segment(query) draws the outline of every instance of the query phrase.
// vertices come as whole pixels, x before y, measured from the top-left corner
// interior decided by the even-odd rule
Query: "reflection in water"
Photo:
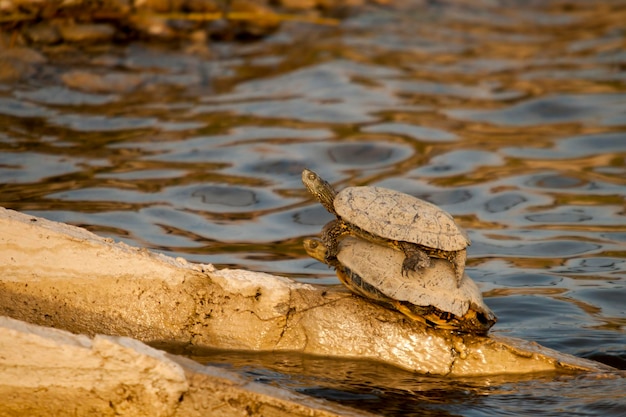
[[[332,217],[308,195],[299,181],[302,167],[312,168],[339,187],[369,184],[390,187],[431,201],[451,212],[470,233],[468,272],[482,286],[487,302],[500,318],[493,331],[534,340],[553,348],[626,368],[626,209],[626,104],[623,42],[626,5],[623,1],[603,2],[481,2],[431,2],[426,6],[408,1],[396,6],[372,8],[345,21],[339,29],[291,26],[255,44],[215,43],[213,60],[154,45],[102,46],[88,53],[58,54],[48,50],[48,63],[21,84],[0,86],[0,205],[86,227],[102,235],[195,261],[288,275],[307,282],[338,284],[332,270],[306,257],[300,240],[316,233]],[[349,362],[317,362],[297,356],[245,363],[239,358],[221,355],[226,363],[260,380],[390,415],[615,414],[623,406],[623,380],[546,376],[531,381],[492,379],[457,381],[417,376],[377,364],[351,368]]]
[[[443,130],[418,126],[404,123],[383,123],[363,127],[362,132],[382,133],[386,133],[405,136],[412,138],[417,141],[442,142],[453,142],[459,140],[457,136]]]
[[[531,126],[549,124],[572,123],[581,123],[599,126],[618,126],[623,125],[623,121],[626,116],[626,94],[606,94],[600,95],[587,94],[583,95],[571,95],[555,96],[529,101],[500,110],[493,111],[455,110],[447,112],[455,118],[489,122],[497,125],[520,126]]]
[[[626,403],[622,398],[624,375],[568,375],[548,373],[529,375],[519,375],[464,378],[450,378],[418,375],[384,364],[362,360],[344,359],[340,360],[288,353],[271,353],[251,354],[216,351],[194,352],[190,357],[201,363],[237,371],[250,380],[299,392],[388,416],[469,415],[524,415],[530,410],[539,415],[557,407],[568,415],[582,414],[617,415]],[[579,399],[582,386],[590,393]],[[536,389],[541,386],[541,393]]]
[[[218,186],[206,186],[195,190],[191,194],[192,198],[197,198],[201,200],[202,204],[211,205],[220,205],[232,207],[247,207],[255,205],[259,201],[253,191],[239,188]]]

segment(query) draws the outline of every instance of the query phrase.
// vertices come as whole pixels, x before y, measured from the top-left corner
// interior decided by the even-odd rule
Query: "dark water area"
[[[197,53],[182,46],[137,43],[86,48],[59,46],[43,50],[48,60],[22,82],[0,86],[0,206],[88,228],[99,235],[198,262],[273,273],[312,283],[339,284],[332,270],[306,256],[301,239],[318,233],[331,216],[305,192],[299,177],[304,166],[317,171],[338,187],[367,184],[392,188],[430,201],[450,212],[471,236],[467,270],[500,320],[491,331],[535,341],[552,348],[626,369],[626,12],[626,2],[402,1],[393,6],[369,7],[335,27],[287,23],[274,35],[253,43],[210,43],[209,52]],[[221,354],[201,360],[242,371],[247,377],[386,415],[626,415],[626,384],[623,377],[541,375],[534,378],[481,378],[462,381],[414,375],[378,364],[295,357]]]
[[[419,375],[379,363],[346,359],[339,360],[284,353],[251,354],[232,352],[205,352],[202,356],[190,356],[200,362],[235,371],[254,381],[333,401],[386,416],[477,416],[564,415],[580,416],[597,415],[601,416],[624,415],[624,375],[587,375],[542,373],[530,375],[517,375],[463,378],[450,378]]]

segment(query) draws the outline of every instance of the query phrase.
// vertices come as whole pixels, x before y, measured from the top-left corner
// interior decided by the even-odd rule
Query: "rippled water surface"
[[[305,282],[338,284],[331,270],[305,256],[301,238],[317,234],[331,216],[306,194],[299,179],[304,166],[316,170],[339,187],[366,184],[390,187],[428,200],[446,208],[471,235],[467,272],[481,285],[487,302],[500,318],[493,331],[532,340],[559,350],[626,368],[626,2],[468,2],[460,1],[370,8],[335,27],[290,24],[261,42],[210,44],[210,53],[195,53],[183,47],[138,43],[78,51],[66,46],[44,51],[49,60],[19,85],[0,85],[0,205],[87,228],[101,235],[195,261],[286,275]],[[420,377],[380,365],[255,355],[219,361],[256,379],[387,415],[617,415],[626,411],[624,379],[546,375],[535,379],[444,380]]]

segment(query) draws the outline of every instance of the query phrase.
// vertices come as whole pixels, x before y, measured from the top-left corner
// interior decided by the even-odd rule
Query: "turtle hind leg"
[[[400,301],[394,300],[392,303],[393,307],[398,311],[410,319],[414,321],[419,322],[427,326],[434,327],[431,322],[427,321],[424,317],[415,313],[402,303]]]
[[[401,270],[403,275],[407,275],[409,271],[418,271],[423,268],[429,267],[431,264],[431,260],[427,253],[421,250],[413,244],[408,243],[404,242],[399,242],[399,245],[402,251],[405,255]]]
[[[399,301],[393,301],[393,305],[396,310],[403,314],[410,319],[414,321],[419,322],[429,327],[445,330],[458,330],[458,326],[456,326],[443,318],[438,317],[436,314],[419,314],[413,311],[403,303]]]

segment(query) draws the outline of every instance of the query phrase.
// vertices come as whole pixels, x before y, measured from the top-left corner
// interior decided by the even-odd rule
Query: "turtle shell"
[[[379,237],[397,241],[404,241],[446,251],[455,251],[462,250],[471,244],[470,240],[465,231],[458,226],[450,214],[435,205],[404,193],[380,187],[363,186],[361,187],[348,187],[339,192],[334,201],[334,207],[337,213],[343,220]]]
[[[337,257],[340,263],[359,276],[362,281],[370,285],[391,299],[412,304],[418,306],[433,307],[443,312],[451,313],[462,320],[464,316],[470,317],[477,322],[468,326],[485,331],[494,324],[496,320],[495,315],[484,302],[480,291],[474,281],[465,274],[459,288],[452,267],[449,262],[434,258],[430,267],[423,268],[418,271],[409,271],[406,276],[397,272],[397,265],[402,263],[404,255],[400,252],[389,247],[375,244],[364,240],[349,236],[341,240]],[[471,310],[477,314],[468,314]]]

